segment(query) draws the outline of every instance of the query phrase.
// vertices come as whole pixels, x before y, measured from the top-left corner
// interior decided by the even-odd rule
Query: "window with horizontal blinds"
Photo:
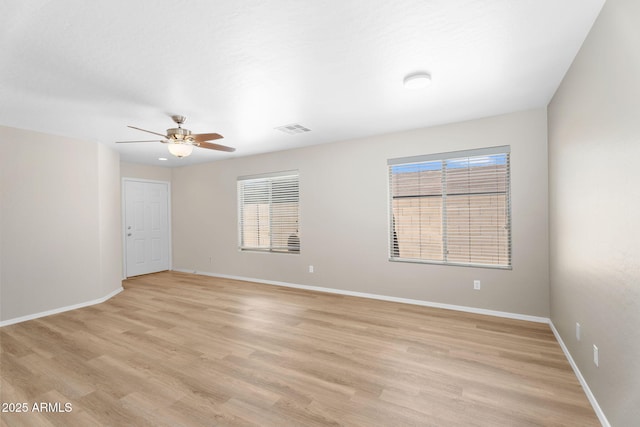
[[[390,208],[390,259],[395,261],[426,262],[446,264],[503,268],[511,268],[510,173],[510,146],[481,149],[389,160]]]
[[[238,178],[239,234],[239,246],[241,250],[300,253],[299,227],[299,181],[297,171]]]

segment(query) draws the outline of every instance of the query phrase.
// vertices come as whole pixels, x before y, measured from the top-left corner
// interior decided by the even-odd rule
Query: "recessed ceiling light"
[[[420,73],[415,73],[407,75],[404,79],[403,83],[405,88],[410,89],[419,89],[427,87],[431,82],[431,78],[430,74],[423,72],[418,72]]]
[[[159,157],[158,160],[163,161],[167,161],[168,159],[163,157]]]

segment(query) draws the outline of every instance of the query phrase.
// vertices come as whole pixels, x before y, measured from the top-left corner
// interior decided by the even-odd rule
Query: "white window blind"
[[[389,160],[390,206],[390,259],[395,261],[426,262],[446,264],[511,268],[510,170],[510,146],[481,149]]]
[[[239,230],[239,245],[241,250],[253,250],[260,251],[300,253],[299,226],[299,184],[298,173],[295,171],[264,175],[238,178]]]

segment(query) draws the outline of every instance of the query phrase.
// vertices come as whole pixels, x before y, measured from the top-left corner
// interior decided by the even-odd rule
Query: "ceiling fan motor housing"
[[[195,138],[191,137],[191,131],[187,129],[179,128],[174,128],[170,129],[167,129],[167,137],[171,140],[181,141],[186,140],[192,140]]]

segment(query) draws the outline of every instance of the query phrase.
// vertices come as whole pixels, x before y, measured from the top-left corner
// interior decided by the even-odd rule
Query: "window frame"
[[[299,225],[300,215],[300,189],[299,173],[297,169],[287,171],[268,173],[256,175],[241,176],[237,177],[236,187],[237,213],[237,219],[238,251],[243,252],[276,253],[292,254],[296,255],[300,254],[300,229]],[[268,200],[269,222],[268,228],[269,240],[269,245],[264,247],[247,245],[245,241],[245,237],[246,229],[243,227],[246,223],[243,217],[243,211],[246,204],[245,188],[246,183],[251,181],[258,183],[266,183],[269,189],[266,196]],[[274,240],[274,225],[273,204],[273,183],[282,180],[293,178],[295,178],[295,182],[296,190],[290,194],[295,193],[296,213],[295,222],[287,222],[286,225],[291,225],[295,223],[296,231],[288,236],[287,246],[275,246]],[[290,245],[291,238],[294,234],[297,238],[297,245]]]
[[[392,262],[402,262],[484,268],[509,270],[513,269],[512,248],[512,235],[513,229],[512,225],[511,174],[511,149],[510,145],[499,146],[448,152],[398,158],[387,159],[388,211],[388,224],[389,228],[388,237],[388,259]],[[445,187],[447,170],[445,163],[450,160],[467,159],[477,157],[492,156],[495,155],[506,155],[505,206],[506,226],[507,233],[506,240],[506,252],[507,264],[499,264],[453,261],[447,260],[447,246],[450,238],[447,234],[447,208],[446,204],[447,194]],[[394,194],[392,168],[398,166],[427,163],[441,161],[443,165],[442,170],[442,183],[440,189],[442,199],[441,218],[440,224],[442,239],[442,260],[419,258],[404,258],[399,256],[398,241],[396,233],[396,227],[394,215]]]

